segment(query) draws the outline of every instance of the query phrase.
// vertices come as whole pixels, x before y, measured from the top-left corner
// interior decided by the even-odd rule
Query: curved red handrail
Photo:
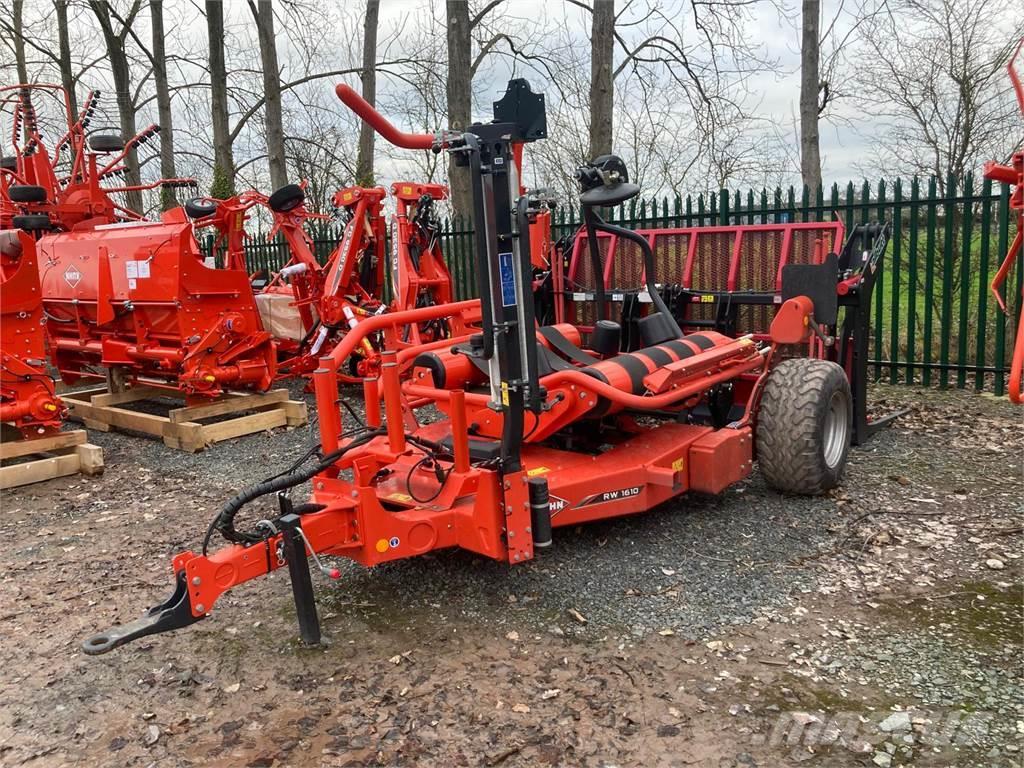
[[[435,138],[432,134],[410,133],[400,131],[354,90],[346,84],[338,84],[335,90],[338,98],[358,116],[372,127],[380,135],[395,146],[410,149],[422,149],[429,150],[433,148]]]

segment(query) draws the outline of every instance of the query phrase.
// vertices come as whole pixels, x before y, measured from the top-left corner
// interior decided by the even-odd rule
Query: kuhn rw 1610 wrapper
[[[626,352],[619,323],[607,319],[586,334],[570,323],[538,328],[532,304],[531,197],[521,192],[516,159],[524,143],[546,137],[544,99],[519,80],[495,107],[496,122],[436,136],[386,132],[399,145],[450,151],[471,177],[480,300],[394,312],[390,322],[417,323],[451,316],[471,304],[481,313],[481,332],[455,337],[430,350],[385,348],[379,377],[365,381],[365,421],[344,429],[338,400],[337,367],[385,316],[370,318],[345,336],[314,374],[321,439],[299,461],[230,499],[211,523],[201,553],[183,552],[174,557],[175,592],[140,619],[89,638],[82,647],[87,654],[103,653],[140,637],[183,627],[204,618],[225,591],[281,567],[290,571],[302,638],[311,644],[321,639],[307,558],[312,555],[329,577],[341,575],[319,562],[321,554],[345,557],[369,566],[455,546],[514,565],[527,561],[553,540],[552,528],[641,512],[693,490],[716,494],[750,474],[756,456],[767,482],[791,492],[819,493],[841,482],[852,428],[852,395],[843,369],[832,362],[801,357],[777,362],[782,347],[804,348],[834,322],[837,263],[786,266],[782,277],[785,299],[773,319],[769,339],[733,338],[711,330],[684,335],[658,292],[652,249],[645,239],[602,219],[596,209],[624,202],[640,193],[619,157],[604,156],[578,170],[582,202],[593,230],[632,239],[643,252],[645,286],[653,307],[642,323],[645,346]],[[723,425],[701,419],[698,407],[745,373],[756,377],[741,418]],[[279,512],[260,510],[243,526],[242,508],[276,493]],[[294,504],[288,490],[312,480],[309,502]],[[412,357],[412,377],[400,380],[401,357]],[[209,542],[219,533],[228,543],[211,552]]]

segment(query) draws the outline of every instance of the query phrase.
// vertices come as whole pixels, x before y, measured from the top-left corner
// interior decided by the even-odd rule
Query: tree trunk
[[[90,5],[99,22],[106,46],[115,92],[122,138],[126,143],[137,134],[135,106],[131,94],[131,72],[124,45],[124,38],[114,32],[107,3],[103,0],[91,0]],[[136,150],[131,149],[124,159],[125,170],[124,183],[128,186],[136,186],[141,184],[141,174]],[[126,192],[126,206],[131,210],[143,214],[143,201],[141,191]]]
[[[448,127],[454,130],[465,130],[471,122],[472,72],[471,50],[472,44],[468,2],[464,0],[447,0],[447,25],[448,67],[447,90]],[[457,214],[467,216],[472,213],[472,201],[468,168],[457,167],[450,159],[449,174],[452,207]]]
[[[16,67],[19,84],[26,84],[28,80],[27,64],[25,50],[23,20],[23,16],[24,0],[14,0],[13,7],[14,51],[15,51]]]
[[[612,152],[613,138],[613,105],[614,97],[613,66],[615,15],[614,0],[595,0],[592,14],[591,45],[590,122],[590,132],[589,143],[590,159]]]
[[[157,98],[160,133],[160,159],[161,177],[166,178],[173,178],[177,175],[175,167],[173,126],[170,95],[166,69],[163,12],[163,0],[150,0],[150,8],[152,27],[152,43],[153,69]],[[161,193],[161,210],[169,210],[179,205],[173,188],[162,188]]]
[[[377,34],[380,0],[368,0],[364,28],[363,52],[361,77],[363,98],[370,104],[375,106]],[[356,184],[371,187],[374,183],[374,147],[375,131],[365,121],[361,121],[356,171]]]
[[[54,0],[58,25],[58,39],[59,47],[58,64],[61,76],[61,82],[68,95],[73,115],[77,116],[78,108],[74,75],[72,70],[68,24],[68,0]]]
[[[271,0],[257,0],[255,6],[251,0],[249,4],[257,24],[265,99],[264,109],[268,159],[272,189],[279,189],[288,183],[282,112],[281,87],[276,46],[273,9]]]
[[[27,65],[24,40],[23,13],[24,0],[14,0],[13,6],[12,21],[14,33],[13,39],[15,54],[18,84],[27,84],[28,80]],[[31,128],[26,120],[23,125],[23,135],[26,142],[30,139]],[[25,98],[30,98],[32,93],[28,92]]]
[[[812,200],[821,186],[821,168],[819,135],[820,37],[820,0],[802,0],[801,81],[800,106],[801,176]]]
[[[229,127],[229,111],[224,50],[224,32],[223,9],[221,0],[206,0],[205,5],[207,24],[209,51],[209,64],[211,88],[211,115],[213,123],[214,160],[214,179],[210,193],[212,197],[225,198],[234,195],[235,173]]]

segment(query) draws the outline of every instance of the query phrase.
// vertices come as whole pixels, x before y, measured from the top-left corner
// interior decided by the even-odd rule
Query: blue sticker
[[[513,254],[510,252],[499,253],[499,265],[502,296],[502,305],[505,307],[517,305],[515,285],[515,275],[513,267]]]
[[[397,537],[391,537],[389,541],[389,546],[392,548],[397,548],[400,543],[400,539]]]

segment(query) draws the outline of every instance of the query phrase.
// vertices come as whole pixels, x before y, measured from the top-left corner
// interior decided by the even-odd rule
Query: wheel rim
[[[849,424],[847,399],[842,391],[835,391],[831,397],[824,425],[824,457],[826,465],[831,469],[835,468],[841,460],[848,441]]]

